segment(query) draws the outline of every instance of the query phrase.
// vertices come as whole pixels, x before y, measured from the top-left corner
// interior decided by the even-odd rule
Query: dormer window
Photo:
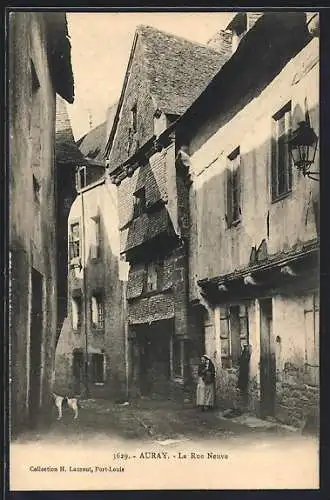
[[[83,167],[79,167],[76,173],[76,187],[77,191],[81,190],[82,189],[86,186],[86,166],[81,166]]]
[[[138,217],[144,213],[146,208],[146,200],[145,189],[144,187],[135,192],[134,197],[133,218],[137,218]]]

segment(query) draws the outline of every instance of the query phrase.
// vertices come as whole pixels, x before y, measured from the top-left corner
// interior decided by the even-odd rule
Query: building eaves
[[[46,24],[47,38],[47,49],[51,76],[54,84],[55,90],[60,96],[70,103],[74,103],[74,79],[71,60],[71,45],[69,37],[66,14],[63,12],[55,12],[51,12],[37,13],[37,15],[43,16]]]

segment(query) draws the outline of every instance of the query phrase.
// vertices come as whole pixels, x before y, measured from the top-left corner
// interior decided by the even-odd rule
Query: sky
[[[136,27],[140,24],[145,24],[205,44],[219,29],[223,29],[228,23],[233,14],[229,12],[201,12],[195,13],[189,12],[161,12],[157,13],[153,12],[108,13],[104,12],[94,13],[71,13],[67,14],[68,24],[72,50],[72,61],[75,83],[75,103],[67,106],[74,135],[76,141],[90,129],[90,120],[93,128],[104,121],[106,117],[106,110],[119,99],[120,94]]]

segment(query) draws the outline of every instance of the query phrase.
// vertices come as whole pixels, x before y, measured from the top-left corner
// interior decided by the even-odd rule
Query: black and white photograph
[[[140,11],[21,9],[8,12],[7,34],[8,180],[9,279],[8,296],[9,344],[9,490],[19,491],[319,489],[319,429],[320,167],[319,12],[295,10]]]

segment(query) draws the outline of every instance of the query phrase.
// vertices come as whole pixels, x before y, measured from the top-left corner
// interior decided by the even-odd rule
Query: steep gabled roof
[[[105,166],[105,158],[104,156],[108,133],[112,126],[117,106],[117,103],[108,108],[107,113],[107,120],[91,130],[77,141],[76,144],[80,151],[86,158],[90,165],[96,165]]]
[[[60,96],[56,96],[56,138],[55,145],[56,159],[57,163],[81,165],[85,163],[84,157],[77,146],[75,142],[69,118],[65,101]]]
[[[104,149],[104,145],[106,133],[106,126],[107,122],[105,121],[90,131],[77,141],[77,145],[80,151],[88,160],[89,164],[99,164],[104,165],[104,160],[103,155]]]
[[[139,26],[138,31],[143,41],[145,58],[150,85],[150,90],[155,100],[157,108],[167,114],[181,115],[196,98],[227,59],[211,48],[205,45],[190,41],[184,38],[167,33],[148,26]]]
[[[131,66],[134,56],[137,40],[141,40],[143,47],[144,60],[146,71],[155,108],[169,115],[182,115],[202,91],[211,79],[219,70],[231,54],[221,54],[206,45],[190,41],[184,38],[164,32],[149,26],[139,26],[136,31],[116,115],[107,146],[107,153],[109,153],[115,134],[120,115]]]

